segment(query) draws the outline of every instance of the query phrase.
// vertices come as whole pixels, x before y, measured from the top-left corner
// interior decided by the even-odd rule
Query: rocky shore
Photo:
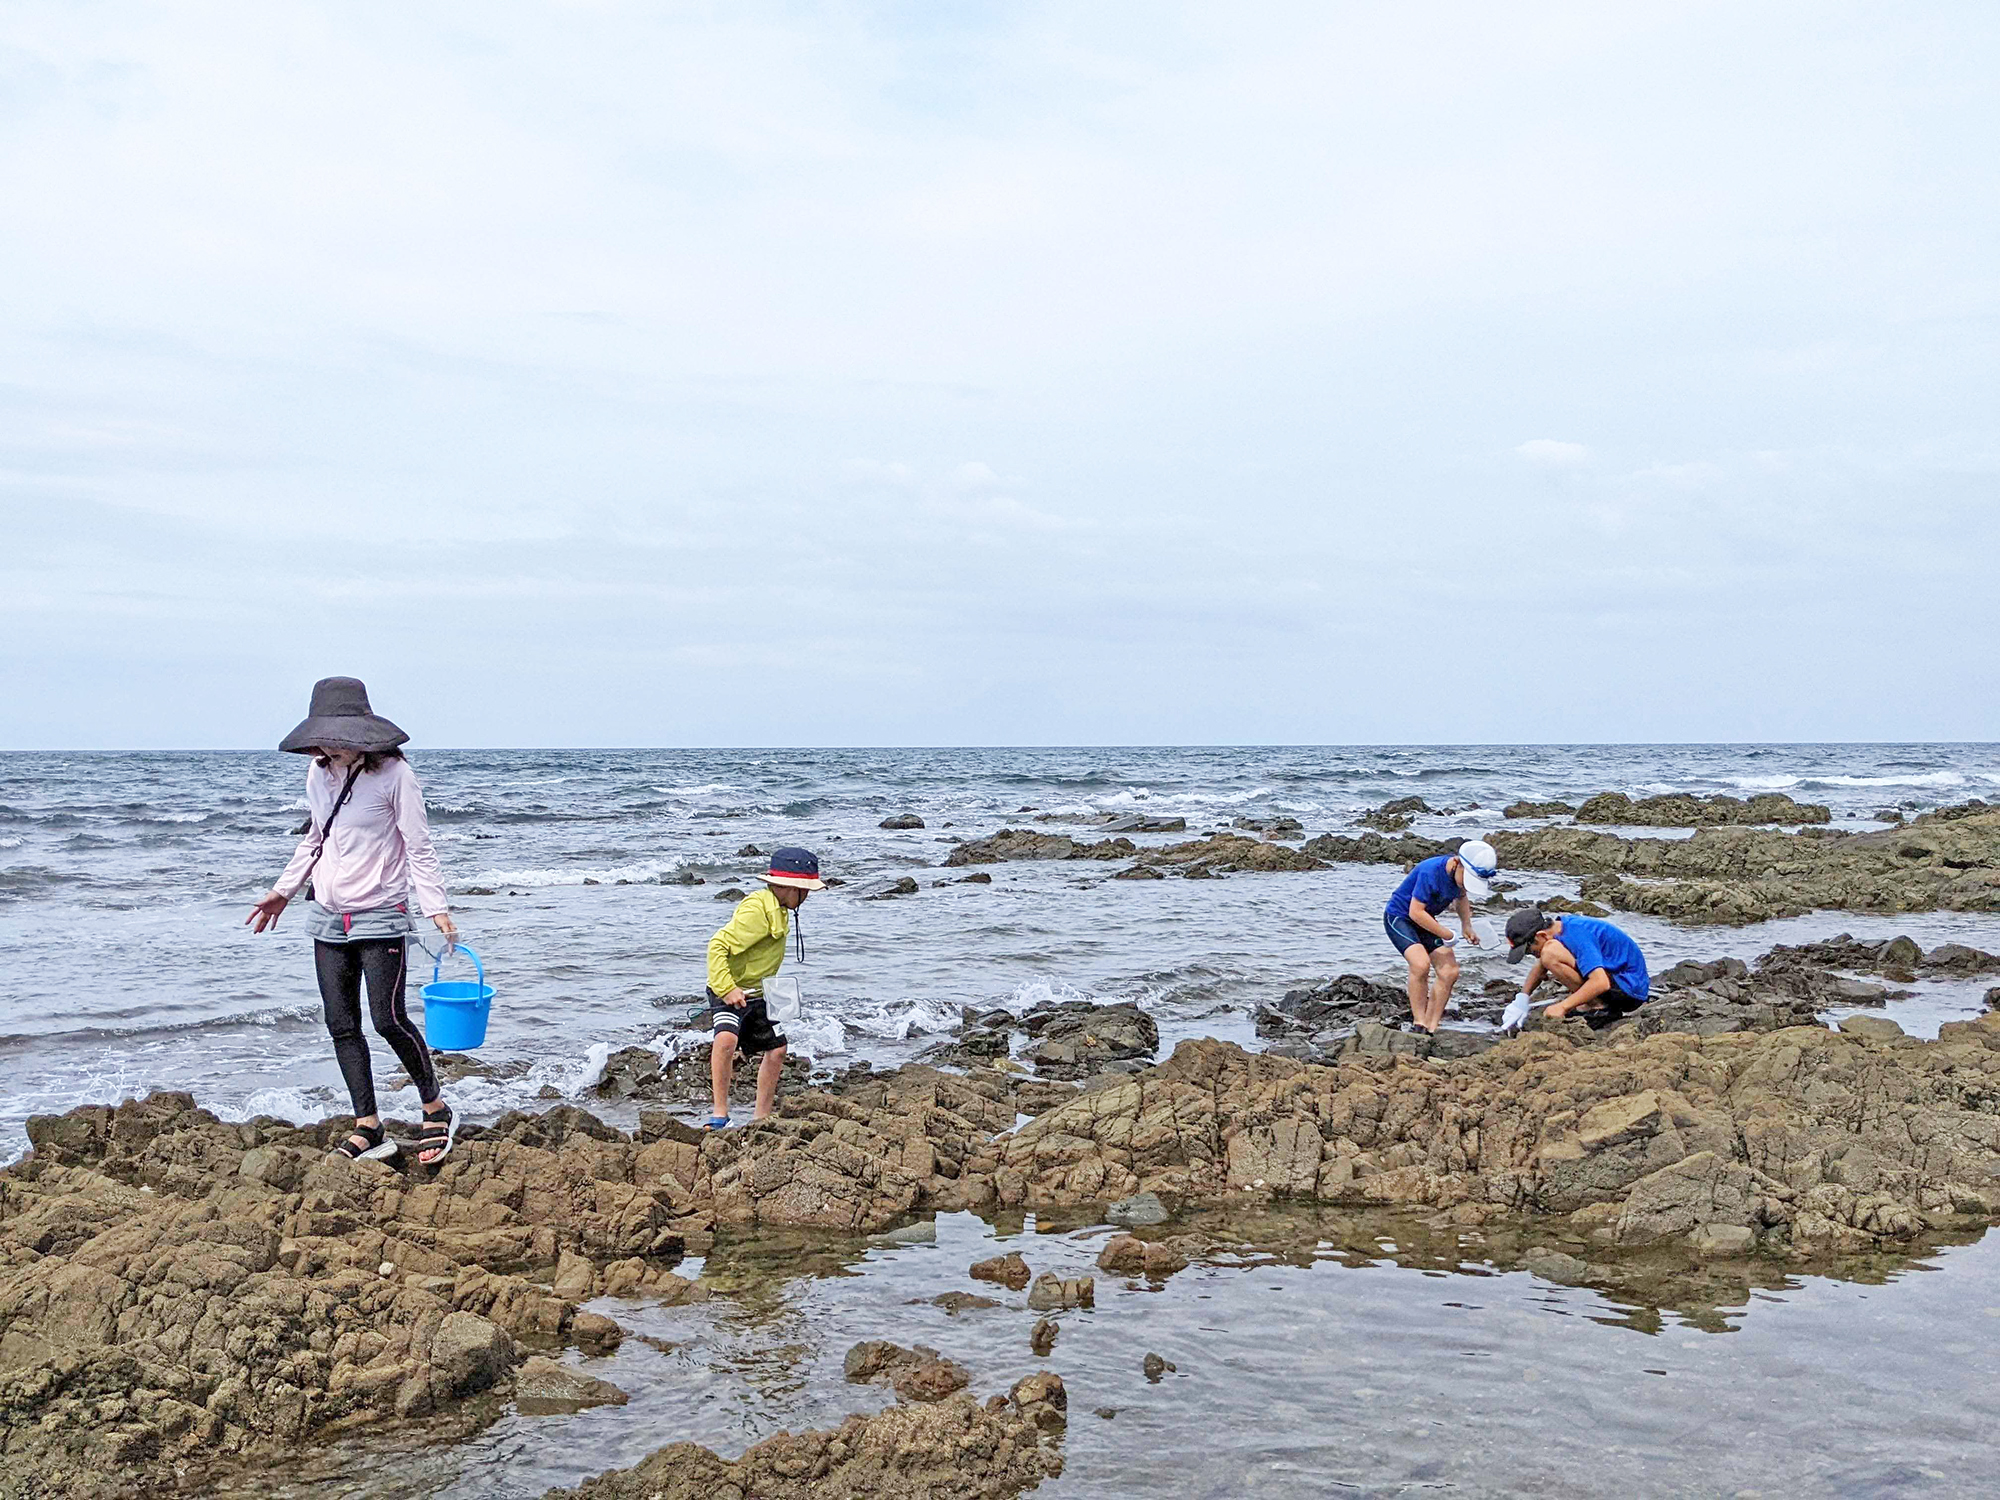
[[[1074,1084],[979,1066],[961,1076],[918,1064],[791,1094],[765,1125],[711,1137],[654,1112],[632,1137],[569,1105],[470,1129],[435,1175],[328,1157],[340,1124],[222,1123],[179,1093],[34,1120],[32,1155],[0,1174],[0,1420],[7,1499],[184,1490],[218,1456],[275,1461],[297,1444],[373,1421],[423,1416],[489,1390],[570,1408],[624,1394],[546,1356],[615,1349],[624,1331],[584,1303],[605,1296],[679,1305],[711,1294],[675,1270],[682,1253],[762,1230],[873,1233],[940,1210],[1107,1213],[1143,1227],[1105,1269],[1165,1275],[1199,1249],[1144,1223],[1217,1205],[1348,1204],[1407,1209],[1569,1243],[1600,1259],[1672,1241],[1704,1255],[1812,1258],[1889,1249],[2000,1217],[2000,1012],[1916,1042],[1884,1019],[1839,1032],[1794,1023],[1833,963],[1885,977],[1984,971],[1988,954],[1844,941],[1821,953],[1778,948],[1756,964],[1684,965],[1636,1022],[1595,1035],[1572,1023],[1453,1056],[1369,1021],[1317,1058],[1257,1055],[1215,1040],[1183,1042],[1165,1062]],[[981,1405],[966,1396],[760,1445],[732,1463],[686,1446],[575,1490],[578,1495],[680,1494],[683,1473],[756,1494],[798,1493],[1011,1494],[1055,1469],[1053,1426],[1019,1390]],[[1334,1009],[1350,1020],[1389,998],[1346,982],[1290,996],[1272,1015],[1310,1041]],[[1039,1305],[1058,1307],[1087,1293],[1058,1281]]]
[[[1574,809],[1576,822],[1496,831],[1490,839],[1506,871],[1579,876],[1581,897],[1592,904],[1689,922],[1739,925],[1822,909],[1889,912],[2000,911],[2000,807],[1974,801],[1880,830],[1852,833],[1826,827],[1829,809],[1776,795],[1747,799],[1674,796],[1634,800],[1607,792]],[[1411,797],[1364,815],[1362,833],[1323,833],[1301,842],[1304,830],[1290,821],[1257,833],[1226,829],[1165,845],[1140,845],[1124,835],[1092,841],[1028,829],[1009,829],[955,846],[945,861],[951,867],[1029,860],[1127,862],[1117,879],[1208,878],[1244,872],[1303,872],[1351,862],[1406,866],[1456,848],[1460,840],[1429,838],[1403,831],[1426,803]],[[1627,837],[1584,824],[1694,828],[1686,838]],[[1507,816],[1549,816],[1566,804],[1515,804]]]

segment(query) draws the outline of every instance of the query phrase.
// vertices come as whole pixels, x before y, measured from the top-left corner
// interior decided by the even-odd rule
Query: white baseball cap
[[[1499,872],[1497,853],[1489,843],[1483,840],[1471,840],[1462,844],[1455,853],[1461,864],[1461,877],[1468,896],[1473,899],[1483,901],[1491,895],[1490,881]]]

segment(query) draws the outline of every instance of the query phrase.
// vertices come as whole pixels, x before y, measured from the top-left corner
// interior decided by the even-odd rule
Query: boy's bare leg
[[[759,1066],[756,1103],[754,1119],[761,1120],[767,1117],[773,1110],[787,1048],[780,1046],[765,1054]]]
[[[1440,1024],[1453,988],[1460,973],[1460,967],[1450,948],[1443,946],[1432,955],[1432,968],[1429,1001],[1426,1016],[1422,1023],[1434,1032]]]
[[[712,1115],[720,1119],[729,1115],[729,1093],[734,1061],[738,1045],[736,1036],[727,1032],[719,1032],[713,1041],[711,1055],[711,1076],[713,1103]]]
[[[1414,943],[1403,953],[1409,968],[1406,991],[1410,1006],[1412,1021],[1418,1025],[1426,1024],[1424,1018],[1428,1007],[1427,990],[1432,961],[1431,954],[1420,945]]]

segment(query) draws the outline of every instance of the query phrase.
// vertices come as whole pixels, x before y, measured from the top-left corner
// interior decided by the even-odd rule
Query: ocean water
[[[592,1044],[685,1046],[684,1011],[702,989],[705,941],[728,912],[716,894],[761,866],[745,849],[804,843],[847,885],[806,904],[808,1026],[799,1048],[827,1064],[907,1058],[954,1024],[962,1005],[1024,1007],[1046,998],[1138,999],[1160,1020],[1164,1045],[1200,1033],[1250,1040],[1247,1006],[1287,988],[1347,971],[1392,979],[1401,969],[1379,926],[1393,872],[1377,866],[1187,882],[1112,882],[1113,864],[1023,863],[990,866],[992,885],[937,884],[967,872],[940,868],[953,842],[1052,814],[1140,811],[1186,817],[1190,837],[1244,816],[1289,813],[1315,832],[1346,829],[1364,809],[1416,792],[1438,809],[1417,831],[1472,835],[1500,825],[1498,809],[1516,798],[1579,800],[1598,791],[1791,792],[1862,828],[1882,806],[1918,809],[2000,792],[2000,748],[1980,745],[1664,746],[718,751],[413,751],[464,940],[479,953],[499,994],[484,1058],[513,1076],[454,1084],[451,1096],[475,1118],[532,1102],[545,1087],[581,1095]],[[168,1087],[186,1089],[225,1117],[319,1118],[347,1108],[321,1022],[302,911],[259,937],[242,925],[249,906],[283,867],[304,814],[302,759],[271,753],[0,754],[0,1161],[20,1154],[27,1116]],[[1828,913],[1745,929],[1685,929],[1634,917],[1627,923],[1658,966],[1847,931],[2000,946],[2000,919],[1949,914],[1888,918]],[[1918,1033],[1980,1006],[1976,987],[1931,986],[1897,1016]],[[903,874],[918,880],[919,895],[875,902],[859,898]],[[907,811],[926,819],[924,830],[884,832],[882,818]],[[413,1113],[414,1091],[382,1088],[385,1108]],[[1560,878],[1526,875],[1525,894],[1570,889]],[[1506,969],[1489,953],[1470,964],[1474,983]],[[378,1086],[397,1071],[378,1042]],[[661,884],[686,871],[703,884]]]

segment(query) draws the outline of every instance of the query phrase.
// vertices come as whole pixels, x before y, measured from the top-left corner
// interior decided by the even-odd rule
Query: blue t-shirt
[[[1561,917],[1561,930],[1557,938],[1575,957],[1580,976],[1587,979],[1595,969],[1604,968],[1614,988],[1641,1002],[1649,999],[1650,981],[1643,954],[1630,937],[1605,920],[1566,914]]]
[[[1407,874],[1390,899],[1385,910],[1389,917],[1407,919],[1411,900],[1419,901],[1433,917],[1446,911],[1464,894],[1457,880],[1447,868],[1452,855],[1441,855],[1420,862]]]

